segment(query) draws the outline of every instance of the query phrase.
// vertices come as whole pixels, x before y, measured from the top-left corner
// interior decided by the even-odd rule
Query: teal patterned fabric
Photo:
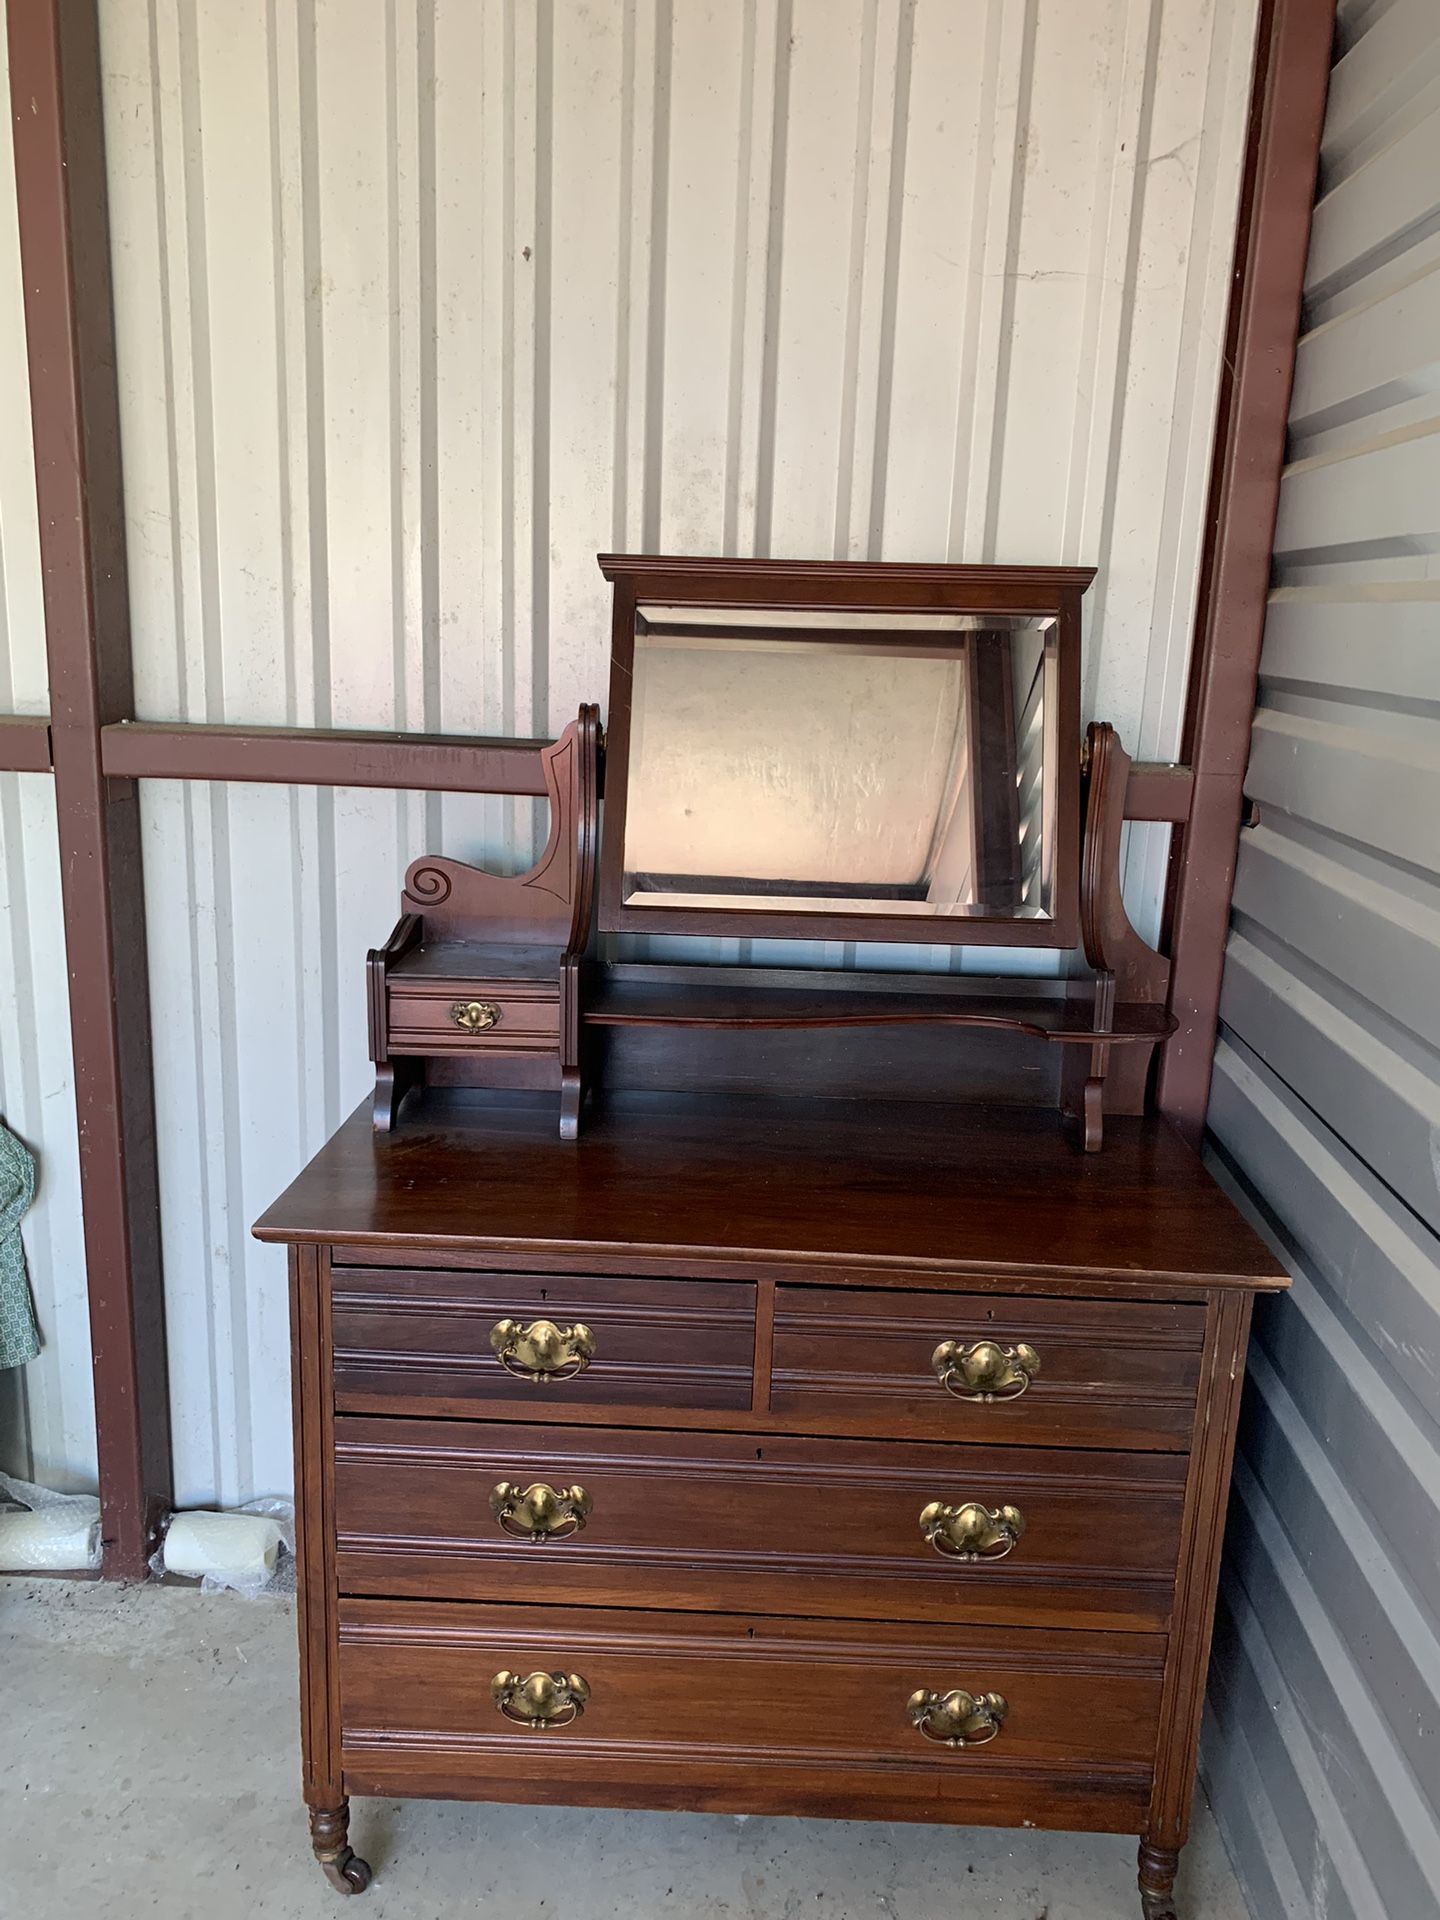
[[[0,1369],[23,1365],[38,1354],[40,1345],[26,1276],[19,1224],[34,1197],[35,1163],[27,1148],[0,1123]]]

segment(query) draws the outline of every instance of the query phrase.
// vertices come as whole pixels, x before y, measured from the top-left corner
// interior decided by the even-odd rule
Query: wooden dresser
[[[1147,1920],[1170,1915],[1177,1856],[1186,1836],[1223,1518],[1253,1292],[1284,1285],[1284,1272],[1177,1137],[1155,1117],[1109,1119],[1104,1152],[1090,1156],[1047,1110],[611,1093],[566,1144],[544,1096],[432,1093],[399,1130],[376,1133],[367,1107],[345,1125],[255,1229],[289,1246],[293,1295],[304,1783],[317,1857],[337,1889],[358,1892],[370,1875],[347,1841],[350,1795],[398,1795],[1033,1826],[1136,1833]]]

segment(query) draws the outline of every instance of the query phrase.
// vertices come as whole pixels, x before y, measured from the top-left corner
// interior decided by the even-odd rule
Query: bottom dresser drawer
[[[768,1811],[1139,1830],[1155,1755],[1165,1640],[1159,1636],[1055,1631],[940,1630],[849,1622],[342,1599],[338,1605],[342,1769],[347,1792]]]

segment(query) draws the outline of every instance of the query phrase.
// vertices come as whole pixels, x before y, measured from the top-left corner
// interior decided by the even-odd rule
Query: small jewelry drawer
[[[494,1051],[551,1051],[558,1042],[559,1027],[558,985],[551,983],[425,981],[389,985],[387,1008],[388,1050],[391,1055],[484,1049]]]
[[[770,1406],[774,1414],[803,1416],[812,1431],[1078,1447],[1184,1449],[1190,1445],[1205,1326],[1204,1307],[1194,1304],[780,1286],[776,1294]]]
[[[658,1793],[655,1803],[744,1808],[783,1785],[809,1811],[840,1788],[899,1818],[957,1817],[989,1805],[992,1818],[1033,1819],[1049,1776],[1083,1782],[1089,1804],[1121,1830],[1148,1786],[1156,1750],[1164,1641],[1158,1636],[936,1628],[727,1615],[474,1606],[340,1599],[339,1678],[342,1770],[350,1792],[462,1792],[503,1799],[552,1798],[564,1804],[614,1792],[617,1784]],[[1048,1816],[1062,1826],[1070,1815],[1057,1804]]]
[[[820,1441],[788,1436],[664,1433],[339,1417],[334,1428],[337,1570],[342,1593],[620,1607],[642,1593],[652,1606],[849,1618],[1159,1631],[1170,1623],[1187,1462],[1182,1456]]]
[[[330,1276],[335,1407],[342,1412],[461,1415],[492,1409],[562,1421],[593,1408],[748,1409],[752,1399],[755,1289],[746,1283],[547,1276],[336,1266]]]

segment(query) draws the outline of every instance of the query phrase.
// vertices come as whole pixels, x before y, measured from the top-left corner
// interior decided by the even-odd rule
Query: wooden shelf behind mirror
[[[932,985],[907,976],[847,974],[824,986],[813,972],[800,984],[771,983],[763,970],[646,967],[636,965],[595,970],[587,989],[582,1018],[588,1026],[785,1029],[901,1024],[942,1024],[1012,1031],[1063,1044],[1092,1045],[1096,1037],[1093,1017],[1075,1004],[1074,998],[1030,989],[1012,980],[984,983],[938,980]],[[1108,1045],[1151,1044],[1173,1032],[1174,1021],[1162,1006],[1118,1006],[1104,1039]]]

